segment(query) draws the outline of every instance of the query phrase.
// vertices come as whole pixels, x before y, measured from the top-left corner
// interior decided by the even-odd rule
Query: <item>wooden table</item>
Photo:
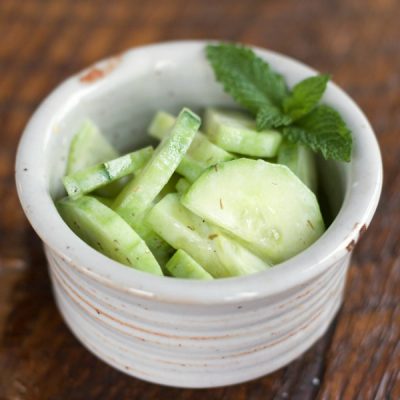
[[[179,1],[23,1],[1,0],[0,5],[0,284],[0,400],[89,399],[302,399],[400,399],[400,112],[400,4],[398,0],[290,1],[232,1],[227,0]],[[356,249],[351,266],[344,305],[328,332],[315,346],[295,362],[267,377],[233,387],[201,391],[166,388],[130,378],[105,365],[80,345],[64,324],[55,306],[46,269],[46,263],[40,242],[28,224],[19,206],[13,179],[15,150],[24,125],[39,102],[61,80],[98,59],[137,45],[159,41],[184,38],[221,38],[255,44],[290,55],[333,75],[335,81],[354,97],[372,122],[383,151],[385,178],[383,195],[374,221]]]

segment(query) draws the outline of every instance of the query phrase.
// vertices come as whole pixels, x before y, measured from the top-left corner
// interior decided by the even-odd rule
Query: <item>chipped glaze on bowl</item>
[[[352,163],[320,162],[320,168],[325,191],[329,193],[330,207],[338,215],[322,237],[307,250],[278,266],[255,275],[204,282],[152,276],[126,267],[105,257],[81,241],[67,226],[56,211],[53,200],[63,194],[60,178],[64,173],[69,143],[74,133],[84,118],[92,118],[121,151],[146,144],[148,140],[145,129],[155,110],[162,109],[175,113],[184,105],[199,111],[208,105],[231,105],[232,101],[221,91],[204,56],[205,41],[184,41],[166,43],[138,48],[99,63],[69,79],[48,96],[29,122],[20,141],[16,165],[16,181],[21,204],[31,224],[43,241],[58,307],[70,329],[89,350],[107,363],[128,374],[149,381],[171,386],[199,388],[235,384],[267,374],[289,363],[309,348],[326,330],[340,306],[351,253],[359,237],[366,229],[376,209],[382,185],[382,166],[378,144],[368,121],[353,101],[333,83],[329,84],[323,100],[339,109],[355,136]],[[258,54],[285,76],[290,85],[314,73],[312,69],[290,58],[265,50],[257,49]]]

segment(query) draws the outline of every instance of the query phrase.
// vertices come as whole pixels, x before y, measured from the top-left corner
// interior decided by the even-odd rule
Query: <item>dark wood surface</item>
[[[0,400],[86,399],[238,399],[349,399],[400,399],[400,79],[400,4],[398,0],[231,1],[227,0],[179,1],[22,1],[0,0],[0,361]],[[28,224],[18,203],[13,177],[15,150],[24,125],[39,102],[61,80],[98,59],[137,45],[159,41],[185,38],[220,38],[255,44],[290,55],[333,75],[335,81],[351,94],[366,113],[376,131],[383,153],[385,176],[383,194],[375,219],[355,251],[351,266],[344,305],[328,333],[311,349],[297,361],[267,377],[233,387],[201,391],[172,389],[142,382],[119,373],[98,360],[81,346],[64,324],[55,306],[40,242]]]

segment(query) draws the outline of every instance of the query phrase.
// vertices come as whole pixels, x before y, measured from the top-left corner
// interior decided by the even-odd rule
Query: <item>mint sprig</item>
[[[318,104],[324,93],[330,77],[326,75],[319,75],[308,78],[296,84],[292,90],[288,89],[283,76],[273,71],[267,63],[259,57],[249,48],[241,45],[231,44],[217,44],[206,46],[206,55],[214,71],[216,78],[223,86],[225,91],[233,97],[235,101],[252,113],[256,118],[257,130],[263,130],[269,128],[279,128],[283,136],[296,143],[300,143],[309,147],[314,151],[321,152],[324,158],[350,162],[352,146],[351,132],[337,111],[330,107]]]

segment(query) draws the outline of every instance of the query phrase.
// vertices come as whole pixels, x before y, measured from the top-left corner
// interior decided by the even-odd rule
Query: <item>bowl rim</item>
[[[80,78],[89,71],[92,66],[70,77],[55,88],[44,100],[36,110],[25,128],[18,147],[16,161],[16,186],[21,205],[30,223],[44,243],[49,248],[83,277],[97,282],[110,288],[144,298],[171,303],[196,304],[219,304],[243,302],[276,295],[300,287],[318,276],[352,252],[355,244],[370,222],[377,207],[382,187],[383,176],[381,155],[376,137],[366,117],[353,100],[334,83],[330,82],[327,91],[332,97],[339,99],[347,115],[358,128],[353,134],[353,140],[357,151],[353,151],[352,160],[348,168],[345,198],[339,213],[323,235],[311,246],[296,256],[282,263],[278,266],[256,274],[241,277],[225,278],[207,282],[154,276],[125,266],[99,253],[76,236],[62,220],[45,186],[43,163],[38,161],[38,155],[43,153],[47,131],[54,129],[52,116],[73,106],[86,90],[95,90],[105,79],[88,85],[80,82]],[[158,51],[168,49],[169,54],[176,57],[183,51],[200,51],[213,40],[183,40],[158,43],[129,49],[119,57],[121,64],[131,65],[137,57],[156,55]],[[269,61],[273,60],[303,71],[307,75],[318,73],[314,69],[290,57],[268,50],[252,46],[259,55]],[[93,64],[100,68],[113,59],[106,59]]]

